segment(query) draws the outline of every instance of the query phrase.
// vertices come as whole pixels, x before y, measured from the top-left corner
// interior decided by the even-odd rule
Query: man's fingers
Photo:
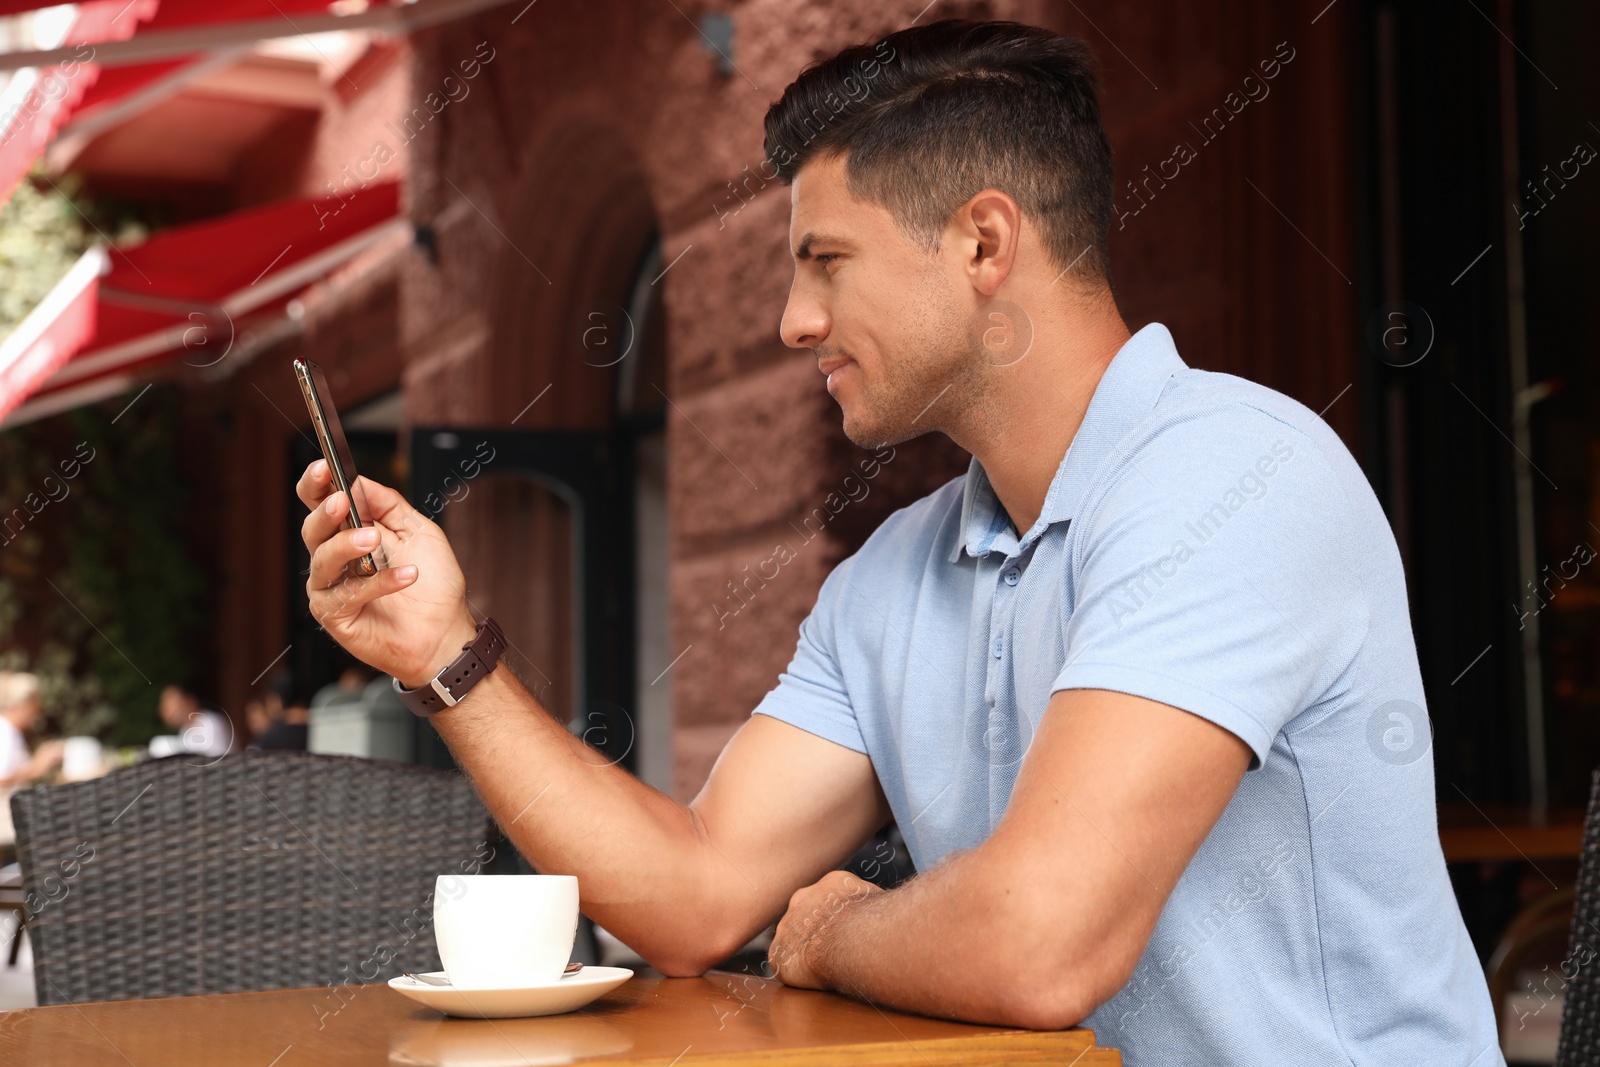
[[[393,530],[401,530],[416,533],[420,523],[430,521],[410,505],[400,493],[392,488],[358,475],[353,491],[359,499],[364,498],[366,509],[361,516],[363,522],[379,522]]]
[[[386,568],[369,578],[349,578],[329,588],[315,589],[308,588],[308,601],[313,618],[326,629],[330,622],[349,618],[359,613],[364,605],[379,597],[395,592],[414,583],[417,573],[415,564],[394,568]]]
[[[302,538],[308,550],[314,556],[320,545],[341,528],[348,506],[348,499],[344,493],[332,492],[325,496],[320,503],[311,509],[302,523]]]
[[[296,493],[310,511],[302,525],[302,538],[309,551],[314,553],[319,545],[341,527],[349,503],[348,496],[335,489],[325,460],[318,459],[308,466],[296,485]],[[405,537],[417,534],[431,520],[410,505],[398,491],[359,475],[352,490],[359,504],[361,521],[366,524],[379,523]]]
[[[296,493],[304,505],[313,510],[318,507],[331,490],[331,476],[325,459],[319,458],[308,465],[296,484]]]
[[[345,577],[349,561],[375,551],[381,540],[381,533],[378,528],[369,526],[354,530],[338,530],[327,536],[312,552],[308,580],[308,589],[325,589],[337,584]],[[377,534],[379,539],[369,544],[360,540],[362,536],[370,537]]]

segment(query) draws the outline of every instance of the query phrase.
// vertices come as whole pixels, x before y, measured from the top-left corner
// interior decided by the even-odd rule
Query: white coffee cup
[[[92,777],[100,771],[103,763],[103,749],[99,740],[91,736],[73,736],[64,739],[61,769],[63,777],[69,780],[79,780]]]
[[[572,955],[579,915],[578,880],[573,875],[445,875],[438,876],[434,898],[434,931],[440,957],[451,986],[464,989],[496,989],[521,988],[558,982]]]

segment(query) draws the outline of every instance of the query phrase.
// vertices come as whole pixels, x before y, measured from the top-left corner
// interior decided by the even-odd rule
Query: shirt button
[[[997,637],[993,639],[992,648],[993,656],[998,659],[1002,658],[1003,650],[1003,638]]]
[[[1013,567],[1004,572],[1003,577],[1006,584],[1010,586],[1016,586],[1020,578],[1020,568]]]

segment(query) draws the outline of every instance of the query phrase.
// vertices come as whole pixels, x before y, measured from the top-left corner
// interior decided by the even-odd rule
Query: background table
[[[1052,1064],[1094,1067],[1121,1065],[1119,1053],[1097,1047],[1087,1029],[1045,1032],[977,1026],[887,1011],[831,993],[794,989],[753,976],[713,971],[699,978],[667,978],[649,969],[579,1012],[533,1019],[467,1020],[447,1018],[379,984],[34,1008],[0,1013],[0,1063],[78,1065],[300,1067],[323,1065],[409,1064],[471,1067],[572,1062],[690,1067],[717,1065],[855,1065]]]
[[[1441,804],[1438,809],[1441,845],[1447,862],[1484,862],[1551,859],[1576,859],[1581,852],[1585,815],[1584,808],[1555,808],[1539,817],[1528,807],[1493,805]]]

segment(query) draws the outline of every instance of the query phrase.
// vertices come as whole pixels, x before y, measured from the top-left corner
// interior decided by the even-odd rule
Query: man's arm
[[[700,794],[687,807],[639,781],[572,735],[502,665],[432,720],[500,826],[538,871],[579,877],[581,909],[668,975],[696,975],[736,950],[781,913],[793,890],[843,862],[889,815],[869,757],[769,717],[753,716],[731,738]],[[340,526],[349,501],[332,490],[325,461],[317,460],[303,473],[296,490],[309,511],[301,534],[312,555],[306,590],[313,615],[336,641],[358,658],[414,689],[452,660],[476,627],[465,600],[465,580],[443,531],[390,488],[362,477],[371,522],[391,565],[370,578],[345,578],[344,564],[372,549]]]
[[[698,975],[739,948],[783,911],[793,891],[841,864],[890,814],[868,757],[765,715],[754,715],[740,727],[718,758],[701,793],[686,807],[615,766],[553,719],[507,670],[489,674],[461,703],[437,714],[433,721],[502,828],[540,873],[578,875],[584,912],[669,976]]]
[[[0,788],[15,786],[37,781],[61,763],[64,746],[62,740],[52,738],[44,741],[33,751],[24,765],[7,777],[0,780]]]
[[[1206,719],[1155,701],[1107,690],[1069,689],[1055,693],[1020,769],[1007,812],[989,839],[892,890],[850,897],[844,876],[830,875],[835,899],[809,889],[799,891],[771,946],[771,957],[784,981],[833,988],[884,1007],[990,1024],[1055,1029],[1077,1024],[1127,983],[1181,874],[1234,795],[1252,756],[1244,741]]]

